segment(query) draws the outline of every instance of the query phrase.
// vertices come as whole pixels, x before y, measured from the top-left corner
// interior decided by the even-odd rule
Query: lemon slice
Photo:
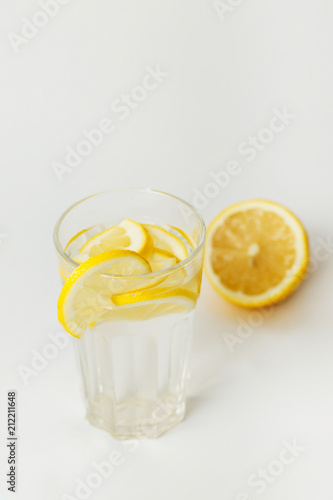
[[[165,250],[154,248],[151,254],[147,258],[153,272],[165,269],[173,266],[179,262],[179,259],[173,254]]]
[[[79,264],[87,260],[88,256],[84,254],[81,256],[77,255],[73,258],[72,255],[75,255],[87,240],[88,239],[87,234],[91,230],[96,228],[98,226],[93,226],[82,230],[76,234],[69,240],[64,249],[64,250],[73,260]],[[74,270],[67,265],[64,265],[60,267],[59,271],[62,279],[65,281],[70,273]]]
[[[189,255],[184,244],[178,237],[164,229],[160,227],[150,224],[143,224],[144,229],[145,228],[152,240],[155,248],[160,250],[164,250],[171,253],[179,259],[180,261],[185,259]]]
[[[128,276],[144,274],[151,272],[150,264],[141,256],[131,251],[125,250],[116,250],[106,252],[90,258],[76,269],[65,282],[58,301],[58,319],[66,331],[75,337],[80,338],[90,324],[94,322],[109,308],[115,308],[111,298],[113,294],[133,289],[133,279],[125,277]],[[124,279],[114,278],[109,275],[124,275]]]
[[[93,226],[92,227],[84,229],[80,231],[71,238],[66,245],[64,249],[68,254],[68,251],[73,243],[76,242],[85,235],[85,233],[89,231]],[[81,245],[82,247],[82,244]]]
[[[289,296],[297,287],[305,275],[309,259],[308,243],[306,233],[300,221],[288,210],[282,206],[272,202],[261,200],[253,200],[231,206],[224,210],[213,220],[208,229],[204,264],[206,273],[213,287],[225,298],[235,304],[247,307],[260,307],[278,302]]]
[[[184,239],[190,246],[193,250],[194,248],[195,250],[196,246],[193,239],[184,231],[181,229],[175,226],[171,226],[172,229],[181,235]]]
[[[90,238],[82,247],[79,254],[73,258],[76,262],[81,263],[93,256],[113,250],[125,249],[133,251],[143,255],[150,245],[150,243],[147,232],[142,226],[142,225],[130,219],[125,219],[117,225],[107,229]]]
[[[107,311],[93,326],[102,322],[115,321],[141,321],[151,319],[169,314],[184,314],[188,313],[194,309],[198,295],[193,292],[183,289],[178,289],[175,291],[169,291],[157,294],[153,291],[144,291],[140,293],[136,293],[134,297],[132,294],[124,294],[113,297],[114,303],[118,306],[116,309]]]

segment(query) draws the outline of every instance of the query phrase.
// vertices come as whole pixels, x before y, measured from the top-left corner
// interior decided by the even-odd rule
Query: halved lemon
[[[181,261],[188,257],[188,253],[185,245],[178,237],[164,229],[158,226],[150,224],[143,224],[142,226],[145,228],[152,240],[155,248],[160,250],[164,250],[174,255]]]
[[[305,276],[309,260],[309,252],[307,236],[304,228],[299,220],[287,209],[279,204],[263,200],[253,200],[233,205],[224,210],[213,220],[208,229],[204,265],[207,276],[214,288],[226,299],[235,304],[247,307],[260,307],[276,303],[288,297],[298,286]]]
[[[72,259],[79,263],[81,263],[91,257],[108,251],[124,249],[133,251],[138,253],[144,255],[150,246],[149,238],[146,230],[142,225],[130,219],[125,219],[117,225],[107,229],[90,238],[81,248],[79,254]]]
[[[179,259],[172,253],[162,249],[154,248],[151,253],[147,258],[153,272],[165,269],[173,266],[179,262]]]
[[[155,318],[159,316],[176,313],[183,314],[188,313],[194,309],[196,303],[197,295],[193,292],[183,289],[178,289],[175,291],[169,291],[157,294],[153,291],[144,291],[140,293],[132,294],[124,294],[113,297],[113,301],[117,307],[113,310],[106,311],[93,326],[101,322],[116,321],[140,321]]]
[[[99,254],[90,258],[82,264],[69,276],[62,289],[58,302],[58,319],[66,331],[75,337],[80,338],[90,324],[94,322],[109,308],[115,308],[111,298],[113,294],[125,292],[137,287],[136,279],[126,278],[126,276],[146,274],[151,272],[151,268],[148,262],[142,257],[134,252],[127,250],[116,250]],[[111,275],[121,275],[125,276],[123,280],[118,277],[113,279]]]

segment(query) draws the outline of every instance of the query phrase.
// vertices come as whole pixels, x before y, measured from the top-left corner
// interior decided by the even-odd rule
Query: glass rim
[[[70,258],[61,246],[58,235],[60,227],[66,216],[77,206],[89,199],[102,194],[120,192],[133,191],[145,193],[151,193],[164,196],[176,200],[184,205],[192,211],[199,223],[201,231],[201,235],[199,243],[193,251],[187,258],[172,266],[158,271],[137,275],[124,275],[101,273],[103,276],[112,278],[123,279],[138,279],[147,278],[165,275],[182,268],[189,264],[199,253],[204,246],[206,234],[206,227],[202,216],[191,204],[179,197],[162,191],[149,188],[133,188],[115,188],[98,192],[88,196],[70,205],[60,216],[55,225],[53,233],[53,241],[57,252],[63,259],[75,269],[79,267],[80,264]]]

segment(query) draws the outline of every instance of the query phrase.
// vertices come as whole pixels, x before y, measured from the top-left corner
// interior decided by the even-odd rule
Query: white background
[[[219,15],[211,0],[71,0],[30,39],[14,48],[7,34],[21,35],[24,16],[31,21],[41,8],[36,0],[1,1],[1,73],[0,82],[1,124],[0,243],[1,285],[0,500],[14,497],[6,488],[6,390],[18,391],[18,491],[15,497],[20,500],[61,500],[65,492],[75,498],[77,479],[84,480],[93,470],[92,461],[104,461],[113,450],[120,450],[125,460],[87,497],[96,500],[168,500],[172,498],[183,500],[332,499],[333,352],[331,286],[333,275],[332,244],[325,250],[320,242],[332,241],[332,92],[333,6],[331,0],[251,0],[223,2],[226,6],[240,4]],[[247,312],[225,303],[205,280],[196,318],[189,405],[186,421],[159,439],[143,441],[131,449],[86,423],[72,348],[67,347],[25,386],[18,373],[18,365],[31,366],[33,348],[41,353],[51,334],[60,331],[56,314],[59,281],[52,239],[53,225],[64,208],[83,197],[107,188],[127,186],[151,187],[167,191],[193,202],[207,187],[209,172],[224,169],[230,160],[236,160],[242,170],[200,210],[207,223],[222,209],[233,202],[260,197],[275,200],[291,208],[305,224],[316,256],[309,278],[294,296],[251,329],[248,337],[228,350],[226,334],[238,335],[242,320],[247,326],[254,318]],[[96,128],[103,118],[112,118],[116,129],[59,183],[53,162],[64,162],[67,146],[74,147],[83,139],[82,130]],[[168,75],[124,120],[110,109],[111,103],[141,83],[149,67],[158,67]],[[276,110],[285,108],[295,117],[252,161],[237,146],[267,127]],[[285,441],[296,441],[303,451],[261,493],[247,482],[250,475],[278,460]]]

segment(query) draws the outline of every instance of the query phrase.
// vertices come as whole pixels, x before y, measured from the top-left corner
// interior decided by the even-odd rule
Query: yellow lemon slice
[[[117,307],[113,310],[107,311],[93,326],[102,322],[115,321],[141,321],[155,318],[164,315],[177,313],[182,314],[188,313],[194,309],[198,295],[185,289],[178,289],[175,291],[169,291],[157,294],[153,291],[145,291],[134,294],[123,294],[112,298]]]
[[[165,250],[154,248],[151,254],[147,258],[153,272],[165,269],[173,266],[179,262],[179,259],[173,254]]]
[[[197,248],[193,240],[186,232],[179,228],[175,226],[171,226],[171,228],[182,236],[190,246],[193,249]]]
[[[75,255],[88,239],[86,235],[94,226],[82,230],[72,237],[65,246],[64,251],[71,257],[73,253]],[[73,268],[69,264],[65,262],[61,262],[59,268],[59,272],[61,277],[63,281],[66,281],[67,277],[73,272]],[[77,261],[75,256],[73,260],[81,264],[79,257]],[[81,261],[87,260],[87,255]]]
[[[147,232],[142,225],[130,219],[125,219],[117,225],[107,229],[90,238],[82,247],[79,254],[73,258],[76,262],[81,263],[91,257],[108,251],[124,249],[133,251],[143,255],[150,245],[150,243]]]
[[[188,253],[185,244],[175,235],[160,227],[150,224],[143,224],[142,226],[145,228],[153,242],[154,247],[157,249],[166,251],[173,254],[175,256],[181,261],[188,257]]]
[[[80,231],[69,240],[64,249],[68,254],[70,250],[73,243],[74,243],[75,241],[76,245],[80,245],[79,248],[83,246],[83,245],[87,240],[87,238],[84,238],[86,233],[95,227],[96,226],[91,226],[91,227],[84,229]],[[80,244],[80,240],[82,240],[81,245]]]
[[[208,229],[204,265],[207,276],[214,288],[225,298],[235,304],[247,307],[260,307],[278,302],[289,296],[297,287],[305,275],[309,259],[309,253],[307,236],[302,224],[291,212],[281,205],[266,200],[252,200],[231,206],[224,210],[213,220]]]
[[[115,250],[100,254],[90,258],[82,264],[69,276],[62,289],[58,302],[58,319],[66,331],[75,337],[80,338],[90,324],[94,322],[109,308],[115,308],[111,298],[113,294],[134,290],[137,281],[126,277],[134,275],[146,274],[152,272],[149,263],[142,257],[134,252],[126,250]],[[119,275],[125,276],[123,281]],[[114,278],[110,274],[119,276]]]

